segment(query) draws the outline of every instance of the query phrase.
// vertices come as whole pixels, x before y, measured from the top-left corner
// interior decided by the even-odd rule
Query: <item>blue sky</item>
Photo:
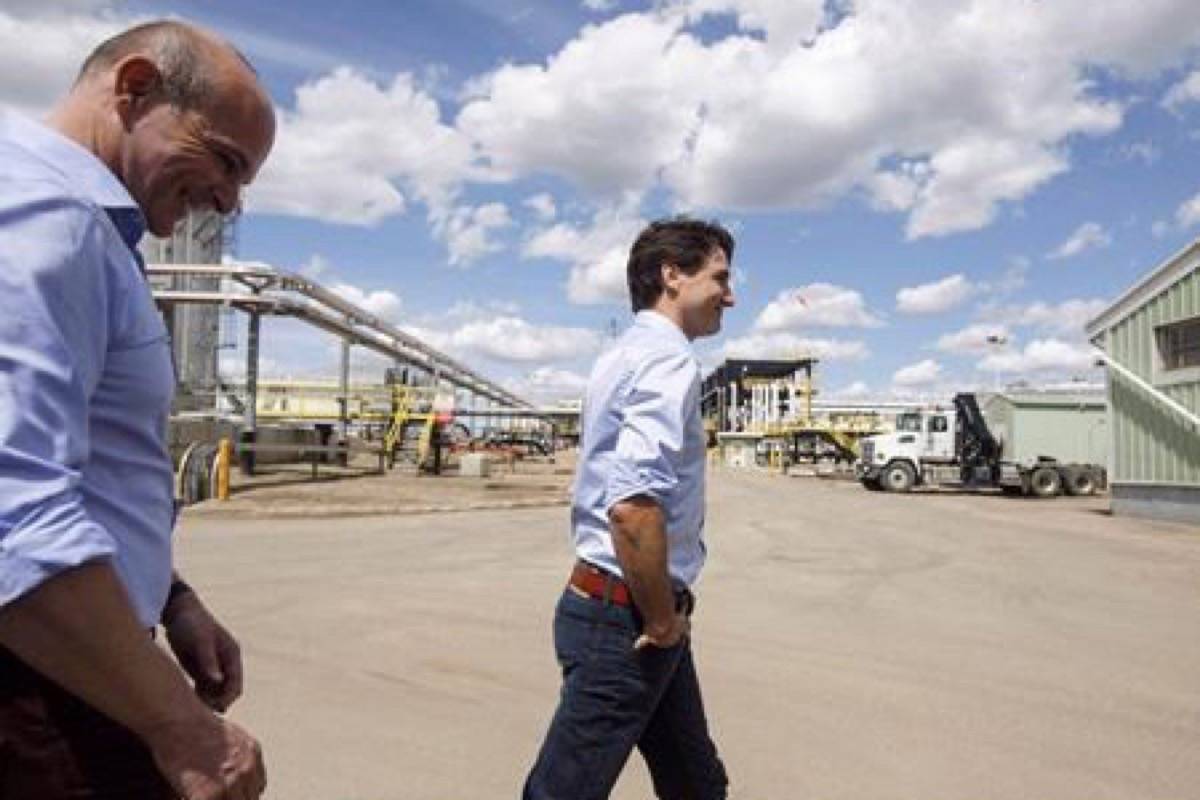
[[[630,319],[622,289],[624,255],[643,222],[677,211],[722,220],[738,235],[736,300],[721,337],[697,343],[708,366],[725,356],[820,357],[819,385],[831,397],[935,396],[1003,380],[1042,385],[1097,378],[1081,326],[1130,284],[1200,234],[1200,5],[1190,0],[1015,2],[1011,0],[674,0],[652,4],[617,0],[443,0],[436,2],[14,2],[0,10],[0,103],[30,114],[45,113],[89,47],[128,22],[168,14],[222,31],[254,60],[280,111],[277,149],[245,201],[236,256],[315,276],[514,389],[539,399],[576,393],[610,327]],[[327,338],[284,321],[267,327],[266,372],[301,377],[336,374],[336,349]],[[379,364],[360,355],[355,371],[368,376]]]

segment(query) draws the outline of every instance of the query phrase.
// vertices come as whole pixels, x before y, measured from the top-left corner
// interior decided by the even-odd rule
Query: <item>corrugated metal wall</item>
[[[212,409],[218,373],[218,349],[220,342],[220,308],[212,305],[179,304],[168,316],[167,325],[172,341],[178,383],[175,405],[176,412]],[[188,212],[169,238],[144,237],[140,248],[148,263],[185,264],[217,264],[221,262],[226,222],[215,211]],[[174,278],[169,288],[197,291],[215,291],[220,289],[220,279],[198,275],[180,276]]]
[[[1040,456],[1049,456],[1068,462],[1107,464],[1108,439],[1107,412],[1104,407],[1079,408],[1017,406],[1014,416],[1011,459],[1030,463]]]
[[[1200,485],[1200,439],[1144,393],[1110,374],[1114,443],[1113,480],[1191,485]],[[1106,333],[1105,348],[1115,360],[1193,412],[1200,413],[1200,379],[1166,384],[1160,371],[1156,377],[1156,363],[1159,358],[1155,330],[1158,326],[1200,317],[1200,270],[1193,269]]]
[[[1101,401],[1054,402],[1052,398],[1032,399],[996,395],[986,401],[983,409],[990,429],[1003,440],[1003,459],[1031,463],[1041,456],[1052,457],[1064,462],[1108,464],[1109,435],[1107,409]]]

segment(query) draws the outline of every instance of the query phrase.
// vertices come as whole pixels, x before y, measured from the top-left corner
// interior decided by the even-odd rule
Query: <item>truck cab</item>
[[[856,466],[857,477],[869,488],[876,489],[884,488],[893,491],[904,491],[921,482],[925,465],[956,464],[955,439],[955,414],[954,410],[932,409],[905,412],[897,416],[895,432],[865,438],[862,442],[861,457]]]

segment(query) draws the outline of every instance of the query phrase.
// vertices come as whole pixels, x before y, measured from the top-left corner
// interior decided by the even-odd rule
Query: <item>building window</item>
[[[1200,367],[1200,318],[1157,328],[1158,344],[1164,370],[1168,371],[1194,367]]]

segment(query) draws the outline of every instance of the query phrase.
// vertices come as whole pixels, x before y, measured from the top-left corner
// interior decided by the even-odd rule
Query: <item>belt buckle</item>
[[[614,580],[610,574],[606,573],[602,573],[604,584],[602,599],[605,607],[612,605],[612,600]]]

